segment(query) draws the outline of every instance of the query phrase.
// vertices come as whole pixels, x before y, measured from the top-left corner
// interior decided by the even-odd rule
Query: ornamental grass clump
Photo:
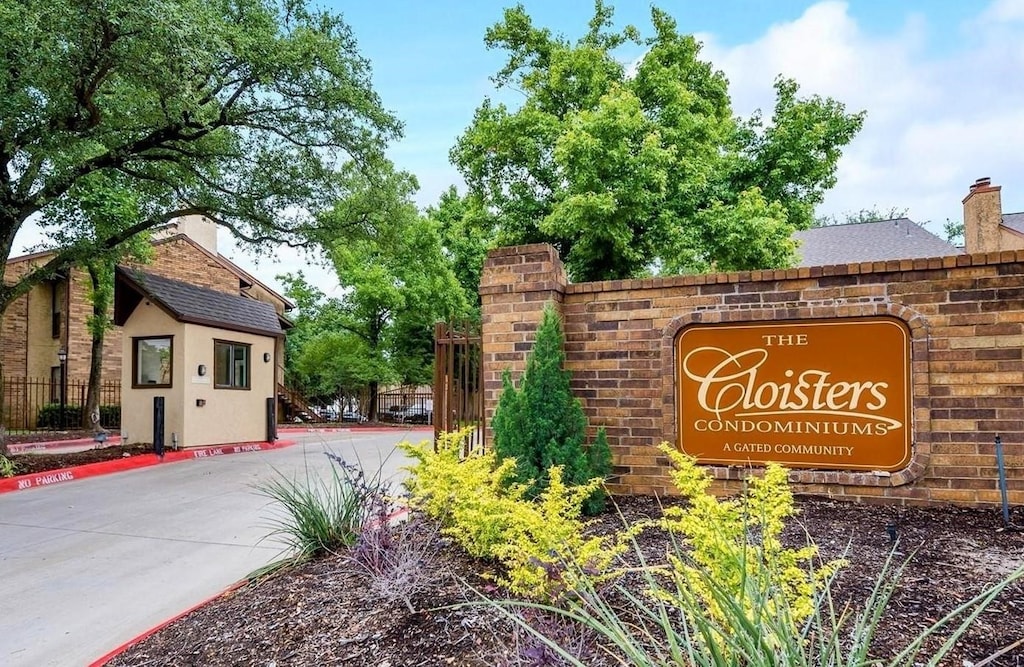
[[[582,506],[602,481],[595,479],[579,486],[564,483],[562,467],[554,466],[547,470],[548,484],[535,499],[528,499],[526,485],[509,481],[517,465],[514,459],[499,460],[494,451],[473,451],[463,456],[470,429],[442,436],[435,445],[427,441],[417,446],[404,442],[400,446],[415,462],[406,483],[412,505],[440,524],[444,534],[452,538],[471,556],[499,561],[505,571],[498,581],[514,594],[536,599],[551,600],[577,588],[580,576],[603,580],[612,575],[611,562],[624,549],[612,539],[584,536],[585,522],[581,520]]]
[[[389,503],[388,484],[382,477],[381,468],[367,476],[361,467],[346,462],[338,456],[327,452],[331,464],[329,477],[310,471],[307,467],[304,479],[295,479],[278,472],[276,478],[257,486],[258,492],[274,501],[275,512],[269,520],[271,531],[268,537],[274,537],[284,544],[290,560],[305,561],[352,546],[363,528],[381,513],[381,503]]]

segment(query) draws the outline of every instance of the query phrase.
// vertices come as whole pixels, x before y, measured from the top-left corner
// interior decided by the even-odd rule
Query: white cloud
[[[863,130],[845,151],[839,166],[837,186],[827,194],[821,213],[840,213],[874,206],[908,208],[910,217],[920,221],[932,220],[935,232],[946,218],[960,219],[961,200],[976,177],[989,176],[1003,187],[1004,211],[1024,210],[1024,180],[1020,179],[1024,141],[1024,88],[1017,83],[1024,68],[1024,0],[998,0],[961,27],[962,40],[939,56],[927,48],[930,24],[920,15],[910,15],[889,34],[868,34],[850,14],[846,3],[829,1],[813,5],[794,21],[774,25],[755,41],[726,48],[705,35],[705,55],[729,77],[736,112],[744,116],[759,107],[769,116],[774,100],[771,84],[777,74],[797,79],[804,94],[828,95],[845,103],[850,110],[867,109],[868,116]]]
[[[982,16],[984,20],[995,21],[1024,21],[1024,0],[995,0]]]

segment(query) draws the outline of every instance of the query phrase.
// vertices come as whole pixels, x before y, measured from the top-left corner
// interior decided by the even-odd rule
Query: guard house
[[[190,447],[266,440],[273,435],[271,420],[275,390],[274,361],[284,343],[281,321],[272,304],[206,288],[130,268],[120,267],[116,270],[114,324],[123,328],[122,407],[122,434],[126,442],[153,443],[162,429],[164,446]],[[162,427],[155,419],[161,402],[163,413]]]

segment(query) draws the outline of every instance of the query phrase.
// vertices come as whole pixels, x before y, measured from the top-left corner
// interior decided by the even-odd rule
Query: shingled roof
[[[282,336],[283,332],[277,312],[271,304],[194,285],[126,267],[118,267],[116,273],[114,322],[123,326],[143,298],[155,303],[177,321],[254,334],[272,336]]]
[[[1002,224],[1013,231],[1024,234],[1024,212],[1005,214],[1002,217]]]
[[[793,237],[800,241],[798,266],[816,266],[945,256],[963,254],[963,250],[933,234],[923,227],[906,218],[819,227],[795,232]]]

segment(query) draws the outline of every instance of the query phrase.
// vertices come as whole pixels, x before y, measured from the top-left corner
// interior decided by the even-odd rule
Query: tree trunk
[[[90,368],[84,417],[84,422],[93,433],[100,433],[105,431],[100,422],[100,396],[102,369],[104,336],[106,328],[103,324],[106,317],[106,305],[103,300],[93,298],[93,317],[95,325],[91,327],[91,351]],[[100,288],[100,276],[90,263],[87,267],[94,295]]]
[[[369,392],[369,400],[367,420],[371,422],[377,422],[377,408],[379,384],[377,381],[371,381],[368,386]]]

